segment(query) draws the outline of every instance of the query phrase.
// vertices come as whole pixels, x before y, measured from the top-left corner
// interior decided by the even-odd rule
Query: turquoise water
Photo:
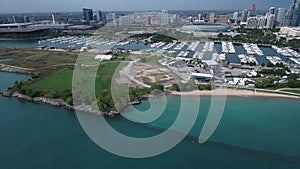
[[[66,169],[71,168],[110,168],[114,169],[141,168],[198,168],[212,169],[225,168],[240,168],[300,169],[300,137],[299,133],[300,125],[300,101],[284,99],[233,98],[228,98],[224,114],[220,124],[212,138],[204,144],[195,144],[209,109],[210,97],[201,98],[201,106],[196,124],[188,136],[178,145],[170,151],[155,157],[143,159],[134,159],[124,158],[110,154],[93,143],[84,132],[79,123],[74,112],[46,105],[36,104],[11,98],[0,97],[0,103],[1,107],[0,114],[0,168],[20,168],[24,169],[41,168],[45,169],[62,168]],[[174,120],[178,112],[180,97],[169,97],[168,106],[162,117],[149,124],[145,125],[130,122],[121,117],[107,119],[112,126],[123,133],[136,137],[145,137],[155,135],[164,131]],[[17,80],[25,80],[28,76],[0,72],[0,90],[12,84]],[[143,111],[149,108],[149,102],[147,101],[135,107]],[[99,117],[90,116],[94,119]]]

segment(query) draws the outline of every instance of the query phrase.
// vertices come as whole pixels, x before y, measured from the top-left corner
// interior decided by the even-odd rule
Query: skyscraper
[[[170,21],[169,15],[167,10],[162,10],[160,17],[160,25],[163,26],[169,26],[169,19]]]
[[[214,23],[215,21],[215,13],[211,12],[209,16],[209,21],[210,23]]]
[[[278,26],[281,26],[279,27],[283,26],[284,19],[287,11],[286,12],[286,8],[278,8],[278,13],[276,21]]]
[[[284,26],[298,26],[300,21],[300,0],[293,0],[292,4],[285,17],[284,22]]]
[[[84,21],[91,22],[89,21],[93,20],[93,13],[92,9],[83,8],[83,15]]]
[[[293,5],[292,3],[293,9],[293,10],[292,23],[291,21],[292,26],[299,26],[300,22],[299,24],[300,20],[300,0],[293,0]]]
[[[242,22],[246,22],[248,17],[248,10],[246,9],[242,11],[241,14],[241,20]]]
[[[101,13],[101,11],[97,11],[96,15],[97,17],[97,21],[100,21],[98,22],[103,21],[102,11]]]
[[[275,7],[270,7],[269,12],[269,14],[275,14]]]
[[[254,4],[252,4],[250,8],[250,17],[252,17],[256,15],[256,5]]]
[[[238,17],[239,13],[238,12],[234,12],[233,17],[233,18],[235,21],[236,23],[238,21]]]
[[[273,29],[275,26],[275,22],[276,18],[275,14],[271,14],[269,12],[266,16],[267,21],[266,24],[266,28]]]

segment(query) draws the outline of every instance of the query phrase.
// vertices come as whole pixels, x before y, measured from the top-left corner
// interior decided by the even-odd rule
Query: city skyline
[[[4,0],[0,8],[0,13],[17,13],[40,12],[50,12],[79,11],[83,8],[90,8],[102,10],[107,11],[123,11],[128,10],[132,11],[137,10],[159,10],[163,9],[172,10],[238,10],[251,8],[250,7],[251,4],[256,4],[258,10],[267,10],[271,5],[277,8],[282,7],[289,7],[292,1],[293,0],[278,0],[274,2],[273,0],[246,0],[242,1],[238,0],[228,0],[220,2],[219,0],[206,0],[202,1],[192,0],[165,0],[165,4],[161,4],[161,1],[157,0],[146,1],[134,0],[130,0],[123,3],[125,1],[115,0],[107,1],[91,0],[87,1],[77,0],[67,0],[62,4],[57,0],[52,1],[48,0],[43,1],[33,0],[22,1],[12,0]],[[35,8],[38,6],[40,8]]]

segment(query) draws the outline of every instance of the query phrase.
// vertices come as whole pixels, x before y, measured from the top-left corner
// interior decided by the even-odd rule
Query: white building
[[[106,61],[112,60],[116,58],[116,56],[110,55],[97,55],[96,57],[95,55],[95,60]]]
[[[281,27],[280,30],[279,34],[284,35],[287,37],[300,37],[300,27]]]
[[[266,19],[267,17],[267,21],[266,28],[271,28],[271,29],[275,27],[275,22],[276,18],[275,14],[267,14]]]
[[[249,28],[265,28],[266,24],[266,17],[264,16],[258,16],[254,17],[249,17],[247,20],[247,22],[246,27]]]

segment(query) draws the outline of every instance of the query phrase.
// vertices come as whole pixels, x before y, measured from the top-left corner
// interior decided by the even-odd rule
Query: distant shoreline
[[[170,96],[215,96],[242,97],[270,98],[281,98],[292,99],[296,99],[300,100],[300,96],[291,95],[285,94],[275,93],[271,93],[259,91],[253,91],[245,89],[240,89],[236,90],[232,89],[215,89],[217,90],[205,91],[197,91],[183,92],[171,91]]]

